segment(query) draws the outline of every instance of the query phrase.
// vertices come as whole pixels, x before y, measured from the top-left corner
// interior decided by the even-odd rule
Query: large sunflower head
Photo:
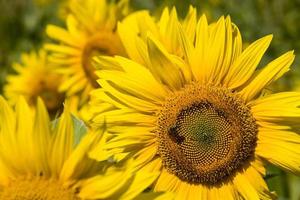
[[[197,19],[195,10],[188,15],[189,20],[178,21],[176,11],[174,10],[169,14],[165,11],[158,22],[142,13],[133,14],[128,25],[120,25],[119,32],[127,33],[128,37],[122,37],[122,41],[131,59],[118,56],[114,57],[97,57],[97,63],[106,69],[95,72],[100,77],[98,81],[102,88],[92,92],[92,105],[94,112],[93,122],[96,127],[100,125],[103,118],[106,120],[108,128],[106,145],[98,148],[106,152],[107,156],[116,155],[116,149],[120,152],[132,155],[141,168],[160,172],[160,177],[153,185],[154,191],[174,191],[179,199],[267,199],[272,197],[263,178],[265,171],[263,161],[267,161],[291,172],[299,173],[300,159],[300,137],[295,133],[292,125],[300,118],[299,102],[300,94],[293,92],[285,92],[267,95],[262,91],[270,84],[287,72],[294,59],[293,51],[288,52],[258,70],[259,62],[270,44],[272,36],[268,35],[250,44],[247,48],[243,49],[241,36],[239,30],[231,21],[230,17],[222,17],[216,22],[209,24],[204,15]],[[173,49],[160,34],[160,30],[166,30]],[[91,156],[101,159],[95,151]]]
[[[98,55],[124,55],[125,53],[119,38],[115,31],[116,29],[117,22],[123,15],[126,11],[128,7],[126,0],[119,1],[119,3],[109,2],[105,0],[89,0],[83,1],[70,1],[70,13],[66,19],[66,28],[63,28],[52,25],[47,26],[47,32],[50,37],[58,42],[55,44],[50,44],[46,45],[47,49],[52,52],[51,61],[57,68],[57,71],[63,74],[66,78],[59,89],[66,92],[68,96],[73,95],[80,95],[82,102],[86,101],[88,94],[92,88],[97,87],[96,78],[92,61],[93,56]]]
[[[5,95],[13,105],[16,103],[20,95],[24,96],[27,101],[31,106],[35,106],[37,101],[37,97],[41,97],[45,103],[48,111],[52,114],[56,114],[57,112],[62,106],[64,98],[64,93],[60,92],[58,88],[61,82],[61,76],[53,72],[53,71],[49,65],[48,60],[47,54],[43,49],[38,52],[33,52],[21,54],[21,59],[22,63],[14,63],[13,67],[17,74],[12,74],[7,77],[7,83],[4,87],[4,91]]]
[[[96,144],[101,143],[102,132],[94,132],[86,129],[83,123],[71,116],[67,107],[61,117],[50,123],[46,109],[41,99],[37,99],[37,108],[32,111],[24,99],[20,98],[15,109],[12,109],[2,97],[0,98],[0,199],[7,200],[69,200],[92,199],[132,199],[138,195],[157,177],[158,173],[139,173],[131,166],[129,162],[116,164],[109,161],[97,162],[89,158],[88,153]]]

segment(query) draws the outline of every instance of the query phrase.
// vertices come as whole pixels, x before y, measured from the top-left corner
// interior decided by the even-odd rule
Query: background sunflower
[[[243,38],[246,43],[267,34],[271,33],[275,34],[267,55],[263,58],[262,65],[278,55],[290,49],[294,49],[297,55],[300,50],[300,27],[299,23],[300,15],[299,11],[300,7],[300,0],[274,0],[270,1],[254,0],[245,0],[242,5],[239,0],[210,0],[205,2],[193,0],[169,0],[165,1],[155,0],[131,0],[131,5],[133,9],[148,9],[153,13],[158,15],[164,6],[163,3],[171,6],[175,5],[178,9],[180,16],[184,16],[187,12],[190,4],[194,5],[198,9],[199,13],[203,12],[207,15],[210,22],[217,19],[222,15],[230,14],[233,20],[243,32]],[[63,1],[59,0],[0,0],[0,87],[0,91],[3,92],[3,87],[8,73],[15,73],[11,66],[13,62],[17,62],[21,60],[21,53],[25,51],[28,52],[34,49],[39,49],[43,42],[48,40],[45,31],[46,24],[54,24],[59,26],[63,26],[63,17],[69,11],[65,5],[68,0]],[[279,193],[279,197],[283,199],[299,199],[300,195],[300,182],[298,178],[284,173],[276,168],[269,168],[267,176],[267,181],[271,189],[275,190]],[[292,69],[284,78],[280,79],[272,89],[281,91],[286,89],[299,88],[300,84],[300,68],[298,67],[300,63],[300,56],[296,56]]]

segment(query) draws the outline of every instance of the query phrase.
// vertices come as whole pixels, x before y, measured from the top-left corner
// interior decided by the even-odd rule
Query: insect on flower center
[[[74,191],[68,189],[63,187],[57,180],[52,180],[46,179],[42,177],[23,177],[18,179],[11,181],[8,186],[5,187],[4,190],[0,191],[0,198],[4,200],[60,200],[79,200]]]
[[[119,55],[123,54],[123,48],[121,43],[120,40],[115,33],[111,32],[106,32],[104,31],[91,37],[87,41],[83,50],[82,57],[82,63],[83,69],[87,78],[92,85],[96,88],[98,85],[96,81],[98,79],[94,72],[95,72],[95,68],[93,65],[93,58],[94,56],[105,55],[111,56],[115,55]]]
[[[257,125],[249,109],[238,95],[226,89],[217,87],[192,84],[168,98],[164,106],[159,115],[158,122],[158,126],[159,146],[158,151],[162,159],[164,167],[171,173],[175,175],[182,180],[191,183],[212,185],[220,183],[231,177],[235,172],[245,166],[249,161],[253,157],[257,139]]]

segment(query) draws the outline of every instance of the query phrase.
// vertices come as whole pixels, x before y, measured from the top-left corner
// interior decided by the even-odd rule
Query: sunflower
[[[246,48],[242,50],[242,38],[237,26],[232,23],[230,17],[222,17],[216,22],[209,24],[204,14],[198,20],[195,11],[187,26],[177,19],[175,9],[172,14],[164,13],[158,23],[151,18],[132,17],[138,21],[129,26],[120,25],[121,33],[127,33],[128,37],[123,36],[122,41],[131,59],[118,56],[112,57],[99,56],[96,61],[104,70],[100,70],[95,73],[100,77],[98,81],[102,88],[92,91],[93,124],[97,128],[105,118],[108,129],[105,145],[96,147],[90,156],[101,161],[100,151],[107,156],[123,154],[133,157],[142,171],[146,168],[151,171],[160,173],[159,177],[152,185],[153,191],[173,191],[178,199],[271,199],[275,195],[270,192],[263,178],[266,172],[264,166],[267,162],[294,173],[300,173],[300,136],[293,131],[300,127],[293,126],[300,120],[300,93],[286,92],[267,94],[263,90],[288,71],[294,59],[293,51],[288,52],[258,70],[259,63],[270,43],[273,35],[268,35],[252,43]],[[155,30],[165,30],[169,33],[169,41],[174,42],[168,45]],[[136,24],[143,28],[134,29]]]
[[[92,57],[96,55],[124,55],[125,53],[119,38],[115,31],[116,27],[117,21],[127,9],[127,1],[125,0],[119,2],[118,4],[114,3],[109,3],[105,0],[88,0],[84,1],[70,1],[70,13],[67,17],[66,22],[66,28],[62,28],[54,25],[49,25],[46,30],[49,37],[57,41],[57,44],[46,44],[46,48],[51,52],[51,61],[56,67],[56,71],[65,77],[64,81],[60,87],[60,91],[66,92],[67,96],[78,95],[80,96],[81,104],[84,104],[88,98],[88,93],[94,88],[98,87],[96,81],[96,77],[94,73],[94,67],[92,64]]]
[[[49,117],[41,99],[37,99],[37,107],[34,112],[29,107],[25,100],[21,97],[18,101],[14,111],[1,96],[0,97],[0,115],[1,119],[0,126],[0,198],[3,200],[14,200],[18,199],[27,200],[31,199],[40,200],[68,200],[91,199],[132,199],[141,193],[153,179],[157,178],[158,173],[137,173],[128,163],[123,165],[116,165],[111,162],[97,162],[89,158],[88,153],[97,143],[101,143],[102,134],[98,132],[87,131],[80,121],[74,119],[70,114],[67,108],[59,119],[50,124]],[[158,197],[163,198],[170,197],[170,193]],[[147,194],[149,195],[158,196],[158,194]]]
[[[56,114],[59,109],[62,108],[64,97],[64,93],[59,92],[58,88],[61,82],[61,76],[53,72],[53,71],[49,65],[48,60],[47,54],[43,49],[37,52],[33,51],[29,53],[22,53],[21,58],[22,63],[14,63],[13,67],[17,74],[14,74],[7,76],[7,83],[4,87],[5,96],[9,99],[10,103],[15,104],[17,101],[20,95],[24,96],[27,101],[31,106],[35,106],[38,96],[42,98],[46,105],[48,111],[52,114]]]

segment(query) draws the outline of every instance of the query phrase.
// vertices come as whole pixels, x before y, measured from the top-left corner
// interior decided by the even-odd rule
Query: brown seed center
[[[174,174],[182,180],[191,183],[198,184],[200,183],[210,185],[217,184],[225,180],[246,164],[253,157],[257,139],[257,125],[249,109],[238,95],[226,89],[212,86],[205,86],[192,84],[168,98],[164,106],[159,115],[158,126],[159,146],[158,150],[163,162],[164,167],[171,173]]]

